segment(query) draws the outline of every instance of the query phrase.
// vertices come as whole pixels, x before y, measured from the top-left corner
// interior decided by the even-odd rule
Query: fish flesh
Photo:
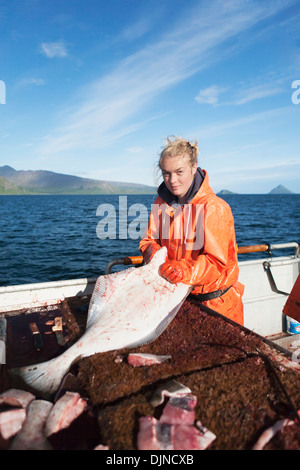
[[[102,444],[100,444],[96,446],[93,450],[109,450],[109,447]]]
[[[147,366],[155,365],[156,364],[160,364],[166,361],[172,357],[169,355],[158,355],[143,353],[129,353],[127,359],[128,363],[134,367]]]
[[[160,419],[160,423],[168,423],[173,425],[182,424],[189,425],[193,425],[195,420],[195,414],[194,409],[197,403],[197,399],[195,395],[188,394],[182,397],[171,397],[164,408],[162,415]]]
[[[216,439],[216,435],[203,426],[200,421],[195,422],[195,426],[186,424],[179,424],[175,425],[167,423],[163,423],[151,416],[148,416],[139,418],[139,430],[137,440],[137,446],[138,450],[204,450],[208,448],[212,442]]]
[[[281,431],[285,426],[289,426],[295,424],[295,423],[296,422],[291,420],[287,418],[278,421],[272,426],[266,429],[262,434],[256,443],[252,448],[252,450],[263,450],[270,440],[275,436],[277,432]]]
[[[52,445],[48,442],[44,432],[46,421],[53,404],[50,402],[43,400],[34,400],[29,405],[27,409],[27,418],[20,431],[15,437],[9,449],[12,450],[52,450]]]
[[[0,405],[8,405],[10,406],[26,408],[29,404],[31,401],[35,399],[35,396],[29,392],[23,390],[15,389],[10,389],[0,394]]]
[[[26,411],[23,407],[18,409],[14,409],[0,413],[0,436],[5,440],[7,440],[14,435],[19,432],[26,418]]]
[[[89,306],[86,330],[82,337],[73,345],[59,356],[43,363],[28,366],[11,370],[12,373],[21,377],[22,381],[35,391],[42,395],[51,395],[57,390],[64,376],[73,364],[80,359],[97,353],[131,347],[151,342],[161,334],[175,316],[192,287],[182,283],[172,284],[159,275],[159,268],[165,261],[167,257],[167,247],[162,247],[154,256],[148,265],[137,268],[133,267],[123,271],[98,277]]]
[[[46,422],[45,431],[45,435],[48,437],[53,434],[58,432],[66,428],[85,410],[87,406],[87,402],[76,392],[71,392],[67,391],[54,405],[50,412]]]
[[[137,446],[138,450],[204,450],[216,439],[216,435],[202,425],[198,419],[194,425],[195,419],[195,408],[197,404],[197,397],[190,393],[183,393],[179,396],[171,396],[164,408],[161,416],[158,420],[152,416],[143,416],[139,418],[139,429],[137,439]],[[184,386],[180,384],[182,393]]]
[[[138,450],[204,450],[217,438],[214,434],[208,430],[204,431],[204,432],[197,427],[183,424],[184,425],[173,425],[166,423],[162,423],[154,417],[147,416],[139,418],[139,429],[137,441],[137,446]]]

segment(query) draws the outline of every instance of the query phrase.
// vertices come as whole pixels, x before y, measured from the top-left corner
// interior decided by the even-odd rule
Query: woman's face
[[[185,197],[193,181],[195,174],[197,170],[197,163],[195,166],[191,167],[188,162],[189,160],[187,155],[181,155],[183,156],[167,157],[163,158],[161,165],[162,176],[167,187],[171,193],[178,197],[180,203],[185,203]]]

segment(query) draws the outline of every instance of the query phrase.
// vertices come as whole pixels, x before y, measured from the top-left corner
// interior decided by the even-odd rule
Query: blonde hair
[[[193,142],[184,139],[180,137],[171,136],[166,139],[166,144],[160,155],[160,158],[158,164],[159,169],[161,169],[161,163],[164,158],[187,155],[189,159],[189,165],[192,167],[197,164],[197,158],[199,153],[199,149],[197,143],[197,141]]]

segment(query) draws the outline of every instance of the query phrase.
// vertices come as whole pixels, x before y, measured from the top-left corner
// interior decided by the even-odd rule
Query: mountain
[[[224,189],[220,191],[216,194],[219,195],[226,195],[233,194],[237,194],[239,193],[235,193],[226,189]]]
[[[156,193],[156,188],[150,186],[139,184],[90,179],[71,175],[56,173],[51,171],[41,170],[34,171],[30,170],[22,170],[18,171],[7,165],[0,167],[0,176],[20,190],[14,194],[79,194],[152,194]],[[0,194],[4,194],[0,189]]]
[[[17,186],[6,179],[0,176],[0,194],[4,195],[23,194],[31,194],[30,192],[23,188]]]
[[[271,194],[294,194],[293,192],[288,189],[284,186],[283,185],[279,185],[273,189],[268,193]]]

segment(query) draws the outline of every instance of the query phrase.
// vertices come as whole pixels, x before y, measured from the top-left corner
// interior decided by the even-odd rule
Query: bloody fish
[[[159,268],[167,258],[167,250],[164,246],[154,256],[150,263],[138,268],[133,267],[126,270],[108,275],[101,276],[97,279],[89,307],[86,331],[76,343],[58,357],[46,362],[15,369],[12,369],[12,373],[19,376],[29,387],[43,396],[53,394],[58,388],[64,376],[75,362],[84,357],[103,352],[136,346],[150,342],[157,338],[165,329],[175,316],[192,287],[181,283],[177,284],[172,284],[159,275]]]

